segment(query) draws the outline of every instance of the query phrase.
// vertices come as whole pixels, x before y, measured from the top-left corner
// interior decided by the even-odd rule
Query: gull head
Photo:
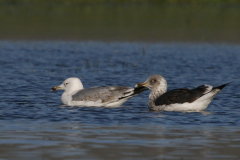
[[[83,89],[83,87],[82,83],[79,78],[73,77],[66,79],[61,85],[53,87],[51,90],[51,91],[60,90],[65,90],[65,92],[69,92],[69,93],[79,90]]]
[[[163,89],[167,89],[167,82],[163,76],[159,75],[153,75],[149,77],[145,82],[138,83],[134,86],[137,87],[146,87],[150,89],[151,90],[159,89],[159,88]]]

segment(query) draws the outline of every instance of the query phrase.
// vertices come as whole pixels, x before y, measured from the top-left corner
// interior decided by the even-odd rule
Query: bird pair
[[[148,106],[150,110],[157,111],[201,111],[207,108],[207,107],[212,100],[228,83],[217,87],[213,87],[209,85],[202,85],[194,89],[183,88],[171,90],[167,92],[167,82],[163,76],[159,75],[154,75],[149,77],[145,82],[136,84],[135,88],[122,86],[106,86],[95,87],[84,89],[83,85],[79,78],[72,77],[65,80],[60,86],[56,86],[51,89],[51,91],[58,90],[66,90],[62,95],[61,100],[63,104],[73,106],[95,106],[116,107],[121,105],[129,99],[134,96],[150,88],[151,92],[149,98]]]

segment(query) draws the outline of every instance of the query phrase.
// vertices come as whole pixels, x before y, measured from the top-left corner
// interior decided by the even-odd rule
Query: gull
[[[163,76],[159,75],[151,75],[145,82],[141,83],[137,83],[135,87],[145,87],[151,90],[149,97],[148,106],[149,110],[156,111],[181,111],[185,112],[192,111],[201,111],[207,108],[210,103],[215,96],[229,83],[221,85],[221,86],[214,87],[210,85],[205,84],[193,89],[183,88],[171,90],[167,92],[167,82]]]
[[[79,78],[73,77],[66,79],[61,85],[53,87],[50,91],[60,90],[64,90],[64,92],[61,97],[61,100],[62,104],[72,106],[90,106],[103,107],[101,106],[108,107],[117,107],[121,105],[126,101],[132,97],[142,92],[147,89],[144,87],[136,88],[121,86],[101,86],[88,88],[84,89],[83,85]]]

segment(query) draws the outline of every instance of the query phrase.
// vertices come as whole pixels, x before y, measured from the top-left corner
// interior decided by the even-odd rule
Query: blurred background
[[[0,0],[0,39],[23,40],[78,40],[129,41],[181,41],[220,42],[240,42],[240,0]]]

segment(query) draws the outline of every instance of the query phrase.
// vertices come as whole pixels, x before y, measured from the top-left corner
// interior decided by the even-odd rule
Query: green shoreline
[[[10,4],[14,5],[27,4],[47,4],[51,5],[62,4],[67,5],[86,4],[98,5],[101,4],[116,4],[114,5],[123,4],[137,4],[135,5],[143,4],[147,4],[170,5],[168,4],[177,5],[185,4],[198,5],[233,5],[240,4],[240,0],[0,0],[0,3],[3,4]]]
[[[21,0],[13,5],[8,1],[0,0],[0,4],[3,3],[6,5],[0,5],[0,19],[1,23],[0,32],[0,39],[15,40],[92,40],[115,41],[168,41],[221,42],[240,43],[240,6],[218,5],[141,5],[79,5],[65,4],[66,0],[59,0],[59,3],[49,3],[54,1],[52,0],[47,3],[41,3],[41,5],[32,5],[38,4],[40,0],[33,0],[30,4],[29,0]],[[86,2],[77,0],[74,2]],[[229,2],[240,2],[237,0]],[[17,5],[21,2],[26,2],[19,5]],[[199,2],[204,0],[195,0]],[[107,2],[104,0],[101,3]],[[174,0],[171,2],[178,2]]]

